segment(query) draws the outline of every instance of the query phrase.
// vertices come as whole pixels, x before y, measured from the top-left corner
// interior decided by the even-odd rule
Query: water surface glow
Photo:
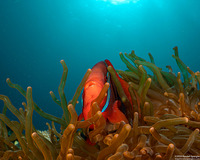
[[[99,1],[109,2],[115,5],[117,5],[127,3],[136,3],[141,0],[96,0]]]

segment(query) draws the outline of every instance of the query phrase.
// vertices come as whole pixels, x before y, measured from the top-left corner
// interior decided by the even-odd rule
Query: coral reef
[[[181,71],[176,75],[172,72],[172,68],[168,65],[169,72],[162,71],[162,69],[156,66],[153,57],[149,53],[150,63],[134,54],[134,50],[129,54],[124,54],[120,53],[120,58],[127,65],[128,71],[117,70],[118,74],[129,84],[129,91],[132,98],[133,105],[131,105],[125,94],[122,90],[120,84],[115,77],[114,70],[108,65],[108,70],[113,78],[119,95],[126,109],[126,114],[129,124],[123,122],[112,124],[105,121],[99,108],[100,103],[107,91],[107,82],[96,100],[92,105],[92,117],[84,121],[78,121],[78,116],[75,110],[75,107],[84,85],[91,71],[89,68],[76,91],[72,100],[67,102],[64,91],[65,84],[68,70],[64,60],[61,61],[64,71],[58,89],[60,101],[51,90],[50,94],[53,101],[63,109],[63,117],[59,118],[43,112],[33,100],[31,87],[27,87],[27,91],[23,90],[19,85],[13,83],[7,78],[7,82],[9,86],[18,90],[26,99],[26,103],[23,102],[24,109],[17,110],[12,104],[7,96],[0,95],[0,99],[4,102],[3,110],[0,116],[0,159],[5,160],[13,159],[14,160],[44,160],[82,160],[86,159],[91,160],[102,160],[106,159],[111,160],[135,159],[148,160],[157,160],[161,159],[166,160],[174,159],[175,156],[180,156],[187,155],[200,156],[200,136],[199,132],[200,126],[200,101],[199,103],[200,93],[199,89],[200,81],[200,73],[191,71],[180,59],[178,53],[178,48],[174,47],[175,55],[172,55]],[[52,125],[48,124],[49,131],[44,133],[36,130],[32,123],[32,119],[33,109],[41,116],[52,121]],[[7,108],[17,117],[19,121],[11,121],[6,115]],[[60,134],[55,128],[54,123],[62,125]],[[148,74],[144,66],[150,69],[153,73],[152,75]],[[93,123],[94,129],[90,131],[89,127]],[[8,128],[14,132],[10,135],[8,133]],[[92,144],[87,143],[88,138]],[[181,80],[181,74],[182,72],[183,80]]]

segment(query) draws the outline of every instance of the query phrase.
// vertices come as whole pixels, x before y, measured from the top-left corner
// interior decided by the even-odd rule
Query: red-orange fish
[[[86,82],[84,86],[82,97],[83,101],[83,105],[82,114],[78,117],[82,117],[86,120],[91,117],[91,106],[93,101],[97,98],[103,87],[106,82],[109,82],[110,86],[108,90],[107,95],[103,100],[100,105],[100,109],[101,109],[103,116],[106,120],[112,123],[116,123],[122,121],[126,121],[124,122],[128,123],[128,121],[124,113],[119,109],[121,105],[121,103],[114,90],[116,90],[115,87],[107,70],[107,66],[111,65],[113,67],[109,60],[105,60],[98,63],[94,66],[93,65],[92,71]],[[122,79],[117,75],[119,79],[121,79],[120,81],[125,90],[126,93],[127,91],[127,87]]]

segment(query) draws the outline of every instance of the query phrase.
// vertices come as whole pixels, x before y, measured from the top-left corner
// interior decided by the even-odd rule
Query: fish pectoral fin
[[[107,117],[109,121],[109,122],[113,123],[117,123],[123,121],[126,123],[128,123],[128,121],[126,117],[119,109],[119,107],[121,104],[119,100],[118,100],[116,101],[115,101],[113,105],[112,110],[108,116]]]

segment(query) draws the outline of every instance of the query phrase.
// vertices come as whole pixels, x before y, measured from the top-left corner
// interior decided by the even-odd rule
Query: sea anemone
[[[169,160],[175,157],[194,156],[200,156],[200,137],[199,133],[200,125],[200,92],[198,87],[200,83],[200,73],[191,71],[180,59],[178,53],[178,48],[174,47],[175,55],[172,55],[181,71],[176,76],[173,72],[171,67],[167,66],[169,72],[162,71],[162,69],[156,66],[153,57],[149,53],[150,63],[134,54],[134,50],[129,54],[124,54],[120,53],[120,58],[127,65],[128,71],[117,70],[118,74],[129,84],[129,91],[133,103],[130,102],[123,91],[122,87],[115,76],[113,68],[108,65],[108,70],[110,73],[117,90],[119,96],[126,109],[126,114],[129,124],[122,121],[114,124],[106,122],[100,110],[99,105],[104,97],[108,87],[106,83],[99,96],[92,105],[92,117],[84,121],[78,121],[78,116],[75,109],[76,103],[86,81],[91,72],[91,68],[87,71],[76,91],[72,100],[67,102],[64,91],[65,84],[68,70],[64,60],[60,60],[64,70],[58,90],[60,98],[60,101],[51,90],[50,94],[54,102],[60,106],[63,110],[63,116],[60,118],[43,112],[32,99],[32,88],[27,86],[27,92],[23,88],[7,79],[7,82],[9,86],[18,90],[26,99],[26,103],[23,102],[24,109],[17,110],[13,105],[7,96],[0,95],[0,98],[4,103],[3,111],[0,115],[0,155],[1,159],[47,160],[82,160],[86,159],[91,160],[95,159],[100,160],[138,159],[149,160],[160,159]],[[41,132],[36,130],[32,123],[32,119],[33,109],[41,116],[52,121],[52,125],[48,124],[49,132]],[[17,117],[19,121],[11,121],[6,115],[7,108]],[[54,123],[61,124],[61,130],[59,133],[55,128]],[[145,66],[153,72],[153,75],[147,73],[143,66]],[[12,134],[8,134],[8,129],[13,130]],[[91,123],[94,125],[94,129],[90,130]],[[183,77],[181,81],[181,72]],[[88,138],[90,143],[86,142]]]

